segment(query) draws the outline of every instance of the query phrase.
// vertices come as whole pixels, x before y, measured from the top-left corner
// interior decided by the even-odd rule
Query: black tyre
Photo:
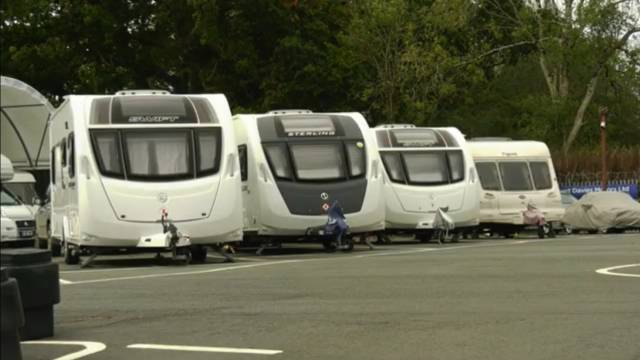
[[[538,238],[543,239],[545,236],[545,230],[544,226],[538,226],[537,235],[538,233]]]
[[[191,261],[194,263],[203,263],[206,261],[207,255],[207,249],[205,246],[199,245],[195,245],[190,248],[191,257]]]
[[[57,239],[53,239],[53,238],[49,240],[51,244],[51,253],[53,257],[57,257],[61,256],[61,247],[60,243]]]
[[[460,238],[461,234],[457,232],[456,232],[452,234],[451,242],[456,243],[458,243]]]
[[[62,250],[64,258],[65,263],[69,265],[77,265],[80,261],[79,249],[76,247],[70,244],[66,241],[63,241],[62,246]]]
[[[343,239],[343,247],[340,249],[344,252],[351,252],[354,248],[354,241],[352,237],[345,237],[347,238]]]
[[[509,239],[513,238],[514,237],[514,233],[506,232],[504,233],[503,234],[504,238]]]
[[[324,249],[329,252],[335,252],[337,248],[336,245],[336,244],[333,240],[329,239],[328,240],[324,240],[322,244],[323,244]]]
[[[422,233],[419,233],[415,235],[416,239],[422,243],[427,243],[431,241],[433,237],[433,233],[431,232],[426,232]]]
[[[556,237],[556,233],[553,229],[552,225],[550,224],[548,224],[544,226],[545,230],[545,232],[548,238],[554,238]]]

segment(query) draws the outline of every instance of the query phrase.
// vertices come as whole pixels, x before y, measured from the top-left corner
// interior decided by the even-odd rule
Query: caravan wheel
[[[327,239],[322,242],[324,249],[329,252],[333,252],[336,251],[337,247],[335,242],[331,239]]]
[[[197,263],[203,263],[206,261],[207,255],[207,249],[205,246],[199,245],[195,245],[191,247],[191,258],[192,262]]]
[[[344,244],[341,250],[344,252],[349,252],[353,250],[354,248],[354,242],[353,238],[349,236],[350,237],[345,237],[344,242]],[[362,235],[363,237],[366,235]]]

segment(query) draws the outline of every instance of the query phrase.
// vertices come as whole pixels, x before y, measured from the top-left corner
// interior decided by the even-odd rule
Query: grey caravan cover
[[[615,228],[640,228],[640,205],[627,194],[618,192],[593,192],[584,195],[582,198],[566,209],[563,222],[570,225],[575,229],[586,229],[595,230]]]

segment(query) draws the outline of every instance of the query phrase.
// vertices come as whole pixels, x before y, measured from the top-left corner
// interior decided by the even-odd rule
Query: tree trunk
[[[598,82],[600,72],[598,71],[591,79],[588,84],[587,89],[574,119],[573,125],[571,130],[568,136],[563,145],[563,153],[565,157],[567,156],[569,151],[579,132],[583,124],[585,112],[590,103],[595,92],[596,87]]]

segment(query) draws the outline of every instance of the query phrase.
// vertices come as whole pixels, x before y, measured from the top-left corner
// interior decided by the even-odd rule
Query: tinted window
[[[6,190],[10,192],[21,201],[26,204],[31,205],[35,205],[33,200],[39,196],[36,191],[33,183],[6,183],[2,185],[6,188]]]
[[[532,190],[533,188],[529,171],[529,168],[526,162],[500,162],[499,164],[502,181],[505,191],[517,191]]]
[[[441,137],[434,131],[430,129],[396,129],[391,131],[394,147],[445,147],[446,145]]]
[[[534,182],[535,187],[537,190],[541,190],[548,189],[552,188],[552,184],[551,177],[548,164],[545,162],[531,162],[529,163]]]
[[[350,176],[352,177],[356,177],[364,175],[366,166],[365,163],[365,151],[364,146],[362,142],[358,142],[354,143],[346,143],[347,154],[349,162]]]
[[[91,119],[91,124],[109,124],[110,122],[109,115],[110,117],[110,111],[111,97],[102,98],[96,99],[92,102]]]
[[[380,131],[375,131],[377,140],[378,147],[383,148],[391,147],[391,142],[388,131],[386,130],[381,131],[379,130]]]
[[[464,163],[462,151],[447,151],[447,154],[450,171],[451,182],[456,182],[460,181],[464,179],[464,172],[465,168]]]
[[[386,152],[381,154],[382,160],[388,175],[392,181],[397,182],[405,182],[403,169],[399,153],[394,153]]]
[[[501,190],[499,175],[496,164],[488,162],[479,162],[475,164],[482,187],[485,190]]]
[[[291,151],[297,178],[301,180],[334,180],[346,178],[345,168],[346,168],[340,143],[333,143],[331,144],[301,144],[291,145]]]
[[[410,183],[433,184],[444,183],[448,183],[448,176],[447,165],[444,152],[433,152],[429,153],[404,153],[403,156],[407,173],[407,178]]]
[[[247,145],[243,144],[238,146],[239,162],[240,163],[241,179],[242,181],[246,181],[248,178],[248,164]]]
[[[3,188],[1,189],[0,196],[0,205],[5,206],[15,206],[20,205],[20,201],[12,194]]]
[[[51,153],[50,157],[51,165],[50,175],[51,183],[54,184],[56,183],[56,179],[57,163],[58,159],[56,156],[56,152],[57,146],[56,146],[51,149]]]
[[[73,132],[69,134],[67,142],[68,148],[68,171],[70,179],[75,177],[76,162],[75,161],[75,147],[74,136]]]
[[[192,123],[197,122],[196,114],[191,103],[186,97],[178,96],[117,96],[113,98],[111,110],[111,121],[114,123],[133,123],[140,124],[149,123],[153,124],[162,123]]]
[[[196,130],[196,138],[198,153],[198,175],[211,174],[217,172],[219,163],[220,150],[221,146],[220,141],[221,137],[219,128],[215,128],[211,129],[200,129]]]
[[[284,179],[291,179],[291,170],[289,164],[288,158],[287,149],[283,144],[279,144],[275,145],[271,144],[272,145],[264,145],[264,148],[267,155],[267,158],[272,170],[275,174],[277,178]]]
[[[191,177],[192,173],[191,148],[191,136],[190,131],[172,129],[171,132],[165,131],[128,132],[124,134],[124,142],[126,151],[128,170],[128,175],[132,178],[146,179],[185,178]]]
[[[334,134],[336,130],[332,120],[329,116],[315,115],[307,115],[299,117],[293,116],[285,116],[280,119],[282,125],[285,133],[295,133],[318,132],[328,134]]]
[[[62,167],[66,167],[67,163],[67,151],[66,138],[63,138],[60,143],[61,155],[61,163]]]
[[[214,110],[211,107],[207,99],[199,97],[189,97],[195,107],[198,118],[201,123],[217,123],[218,121],[217,117]]]
[[[92,133],[92,140],[98,166],[102,174],[107,175],[111,175],[119,177],[123,175],[122,166],[118,133],[114,131],[100,131]]]

